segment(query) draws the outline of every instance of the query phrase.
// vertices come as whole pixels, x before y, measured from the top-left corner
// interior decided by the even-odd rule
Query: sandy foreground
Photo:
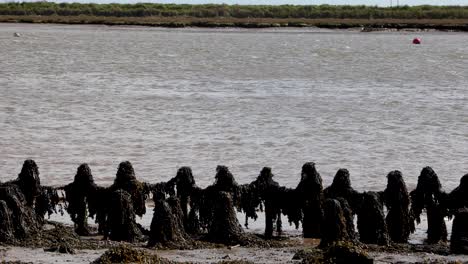
[[[284,226],[285,232],[285,236],[289,237],[282,247],[267,248],[245,247],[227,247],[203,249],[183,250],[162,250],[144,249],[153,254],[155,253],[161,257],[178,262],[203,263],[214,263],[231,260],[238,260],[251,261],[255,263],[300,263],[301,260],[292,259],[297,251],[317,246],[319,241],[314,239],[303,239],[299,230],[285,223]],[[11,262],[38,263],[89,263],[95,260],[107,250],[105,249],[89,250],[91,249],[76,250],[75,254],[65,254],[54,252],[45,252],[43,248],[31,248],[8,246],[0,246],[0,261]],[[371,247],[368,249],[369,256],[373,257],[375,263],[449,263],[454,262],[468,263],[468,255],[449,255],[426,252],[421,252],[426,250],[415,250],[420,252],[395,251],[382,252],[379,250]],[[410,244],[418,246],[422,246],[427,226],[427,220],[423,218],[416,231],[410,238]],[[252,233],[262,233],[264,220],[261,216],[256,222],[250,222],[250,228],[245,231]],[[52,215],[51,220],[72,226],[68,216]],[[148,228],[151,221],[152,213],[148,213],[138,221],[144,226]],[[102,238],[100,236],[82,238],[85,239],[98,240]],[[447,228],[451,232],[451,221],[447,221]],[[239,219],[243,219],[242,215],[239,215]]]

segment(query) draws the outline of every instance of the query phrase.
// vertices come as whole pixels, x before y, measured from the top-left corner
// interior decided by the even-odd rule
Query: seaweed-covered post
[[[16,239],[22,239],[28,235],[39,231],[41,226],[41,222],[32,207],[28,205],[25,196],[18,186],[14,184],[7,183],[0,185],[0,229],[0,241],[4,242],[7,241],[12,241]]]
[[[460,180],[459,186],[452,191],[449,195],[449,201],[448,206],[450,210],[450,214],[455,216],[453,221],[451,238],[450,243],[452,253],[461,254],[468,254],[468,227],[466,223],[468,223],[468,174],[465,174]]]
[[[362,195],[363,199],[362,204],[358,213],[358,217],[357,224],[359,233],[360,241],[367,244],[371,244],[388,245],[388,233],[383,210],[383,204],[381,198],[379,194],[375,192],[364,192]]]
[[[55,210],[56,205],[59,203],[59,199],[57,191],[55,188],[47,186],[41,186],[40,181],[39,174],[39,170],[37,165],[35,161],[30,159],[24,161],[21,171],[16,180],[6,183],[16,185],[25,197],[27,206],[31,207],[35,212],[37,216],[39,221],[43,222],[46,213],[52,214]]]
[[[323,222],[321,228],[321,240],[320,247],[325,247],[330,245],[335,242],[342,241],[346,241],[350,239],[348,232],[347,221],[343,210],[342,205],[339,201],[335,199],[326,199],[324,203],[323,208],[324,213]],[[343,205],[344,207],[347,203]]]
[[[341,197],[345,199],[348,203],[354,215],[357,213],[361,198],[361,194],[353,189],[351,185],[350,174],[348,170],[344,168],[340,168],[337,172],[334,177],[332,184],[328,187],[324,189],[324,194],[325,198],[330,199],[335,199]]]
[[[384,192],[384,202],[388,210],[388,213],[386,217],[386,222],[391,240],[398,243],[407,243],[410,233],[414,232],[415,228],[414,223],[409,211],[410,201],[410,197],[408,192],[401,172],[397,170],[389,173],[387,177],[387,186]]]
[[[216,193],[213,201],[214,205],[213,220],[211,225],[208,231],[207,238],[211,241],[226,244],[236,244],[241,243],[244,239],[244,233],[240,224],[237,218],[234,208],[232,199],[231,194],[223,191],[221,191]]]
[[[264,167],[255,181],[250,184],[253,188],[252,191],[257,193],[261,201],[263,201],[265,208],[265,237],[270,239],[273,235],[274,227],[274,223],[276,219],[276,231],[281,234],[281,210],[279,206],[276,202],[277,197],[279,194],[279,184],[273,180],[273,175],[270,167]]]
[[[183,214],[183,222],[185,230],[190,233],[197,233],[199,228],[196,228],[192,222],[196,222],[198,221],[194,207],[193,202],[191,198],[194,192],[196,192],[197,187],[190,167],[185,166],[178,169],[176,177],[172,179],[168,184],[170,185],[175,183],[177,190],[177,196],[180,202],[181,209]],[[190,203],[190,213],[188,207]]]
[[[85,236],[90,234],[87,222],[88,213],[87,215],[87,205],[90,194],[92,192],[96,189],[96,185],[93,178],[90,167],[85,163],[79,166],[77,170],[76,174],[74,178],[74,182],[69,184],[64,187],[66,198],[68,205],[66,209],[75,225],[75,230],[77,234]]]
[[[109,187],[110,191],[112,192],[116,190],[121,189],[129,193],[132,201],[134,210],[136,215],[140,216],[144,215],[146,211],[146,207],[145,203],[147,198],[149,194],[146,189],[144,184],[136,179],[135,173],[134,169],[132,165],[129,161],[125,161],[120,163],[118,169],[115,180],[114,179],[114,184]]]
[[[411,210],[416,219],[417,223],[419,223],[421,214],[423,209],[426,209],[428,222],[428,237],[427,241],[430,245],[442,241],[447,241],[447,231],[444,217],[447,213],[446,209],[444,205],[447,199],[446,195],[443,191],[438,176],[431,167],[423,168],[419,177],[416,189],[410,193],[411,199]]]
[[[21,171],[17,179],[13,183],[17,185],[20,189],[24,195],[26,199],[27,205],[33,207],[35,200],[40,194],[40,185],[39,170],[37,165],[34,160],[29,159],[24,161]]]
[[[130,194],[122,189],[119,189],[111,193],[110,200],[111,203],[109,209],[107,228],[109,239],[116,241],[122,241],[133,242],[141,238],[142,234],[140,229],[136,222],[132,199]]]
[[[197,207],[200,213],[200,223],[202,227],[206,228],[208,232],[207,237],[209,241],[227,244],[236,244],[242,241],[243,235],[244,234],[241,226],[238,221],[235,211],[235,207],[240,203],[240,189],[232,174],[226,166],[217,166],[216,170],[215,183],[202,190],[198,190]]]
[[[146,211],[145,201],[148,196],[148,191],[144,184],[140,182],[136,179],[135,173],[132,165],[128,160],[119,164],[119,166],[114,184],[109,187],[108,190],[100,190],[100,193],[110,197],[104,197],[104,200],[108,200],[108,205],[103,205],[107,214],[106,216],[101,216],[105,222],[105,236],[109,235],[110,240],[116,240],[133,241],[139,239],[142,234],[135,220],[135,215],[142,216]]]
[[[100,186],[96,186],[89,194],[88,201],[87,199],[89,215],[91,218],[95,218],[95,221],[98,225],[98,233],[102,235],[106,235],[107,226],[107,219],[110,201],[110,192],[109,188],[104,187]]]
[[[307,238],[320,238],[320,226],[323,213],[322,211],[323,195],[322,179],[315,167],[315,163],[311,162],[307,162],[302,166],[301,180],[296,189],[303,205],[303,235]]]
[[[468,254],[468,225],[467,227],[468,219],[468,208],[464,208],[458,209],[455,213],[455,217],[453,222],[452,229],[450,248],[452,253],[461,254]]]
[[[459,186],[452,191],[449,195],[448,200],[449,200],[448,205],[449,209],[454,212],[457,212],[459,208],[464,208],[464,207],[468,208],[468,174],[466,174],[460,179],[460,183]]]
[[[181,207],[178,198],[171,197],[167,200],[162,186],[155,186],[153,193],[153,199],[155,204],[153,217],[151,222],[148,246],[153,246],[158,243],[163,244],[170,242],[183,242],[187,236],[184,230],[183,221],[182,219],[183,215]]]

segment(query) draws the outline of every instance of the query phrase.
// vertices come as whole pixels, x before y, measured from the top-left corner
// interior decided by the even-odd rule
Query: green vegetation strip
[[[152,26],[184,27],[188,26],[211,27],[267,27],[290,26],[315,26],[331,28],[345,28],[365,26],[373,27],[402,28],[417,28],[424,29],[431,28],[443,30],[459,30],[468,31],[468,6],[407,6],[391,7],[311,5],[304,6],[294,5],[268,6],[264,5],[187,5],[143,3],[135,4],[90,4],[68,3],[32,2],[16,3],[0,3],[0,22],[60,23],[75,24],[141,25]]]

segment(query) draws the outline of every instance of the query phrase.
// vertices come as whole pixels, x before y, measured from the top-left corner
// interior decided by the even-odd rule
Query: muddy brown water
[[[354,187],[359,190],[383,190],[388,171],[400,169],[409,186],[413,187],[423,166],[431,165],[438,174],[445,188],[451,190],[457,185],[460,177],[467,172],[468,106],[468,34],[440,32],[414,33],[368,33],[306,29],[170,29],[135,27],[0,24],[0,165],[2,182],[16,177],[25,158],[34,158],[39,165],[43,184],[59,185],[71,182],[79,164],[89,162],[97,183],[109,185],[115,176],[119,162],[129,160],[133,163],[138,177],[147,182],[165,181],[175,176],[178,166],[191,165],[197,183],[203,187],[213,182],[216,164],[228,165],[239,183],[247,183],[254,180],[263,166],[271,166],[278,182],[289,187],[298,185],[302,163],[314,160],[327,186],[339,167],[349,168]],[[410,44],[415,36],[422,40],[422,45]],[[13,37],[14,32],[20,33],[21,37]]]
[[[198,185],[205,187],[213,182],[217,164],[228,165],[239,183],[252,182],[263,166],[272,166],[276,182],[292,188],[299,182],[301,165],[307,161],[315,161],[324,181],[324,186],[328,186],[337,170],[343,167],[349,169],[353,186],[358,190],[384,190],[388,171],[400,169],[411,191],[423,166],[432,166],[439,176],[445,190],[451,191],[468,170],[467,156],[468,120],[468,34],[441,32],[385,32],[367,33],[310,29],[171,29],[136,27],[0,24],[0,154],[1,182],[16,178],[25,158],[35,159],[39,166],[42,185],[61,185],[71,182],[80,163],[89,162],[96,182],[101,185],[111,185],[120,161],[129,160],[133,163],[138,179],[153,183],[170,179],[181,165],[191,166]],[[424,219],[411,241],[419,243],[425,236]],[[263,232],[263,218],[250,227],[255,232]],[[153,212],[149,210],[140,222],[149,223]],[[422,45],[412,45],[410,41],[416,36],[422,39]],[[295,234],[299,233],[291,227],[287,231]],[[67,222],[66,217],[52,216]],[[18,31],[22,37],[12,37]]]

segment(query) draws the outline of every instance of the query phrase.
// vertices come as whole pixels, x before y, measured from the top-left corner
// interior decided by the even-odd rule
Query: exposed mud
[[[409,194],[400,171],[393,171],[388,174],[387,188],[382,192],[368,192],[360,193],[352,189],[348,170],[344,169],[338,171],[331,186],[323,190],[322,180],[313,162],[304,163],[301,180],[296,189],[284,188],[274,181],[271,168],[263,168],[256,180],[248,184],[239,185],[232,174],[226,166],[217,166],[214,184],[204,189],[197,186],[189,166],[179,169],[176,176],[167,182],[152,184],[138,181],[131,163],[127,161],[119,164],[114,184],[107,188],[95,185],[89,166],[83,163],[78,169],[73,183],[57,188],[40,185],[39,169],[33,160],[26,160],[17,180],[0,184],[0,250],[6,260],[16,261],[14,252],[22,250],[17,247],[40,248],[43,252],[39,259],[48,254],[60,254],[59,259],[69,261],[67,255],[75,255],[77,263],[92,261],[83,256],[84,252],[101,252],[108,249],[100,258],[95,258],[95,263],[132,262],[148,263],[197,262],[244,263],[295,263],[369,263],[389,260],[395,256],[407,254],[405,261],[416,260],[449,262],[458,258],[455,254],[468,254],[467,203],[468,175],[463,176],[458,187],[449,194],[444,192],[435,172],[429,167],[422,169],[417,188]],[[414,221],[419,222],[424,211],[427,211],[428,235],[427,244],[409,244],[410,236],[415,230]],[[256,219],[263,210],[266,230],[262,235],[246,232],[239,221],[237,213],[242,212],[246,218],[245,229],[249,218]],[[44,220],[44,215],[60,212],[62,208],[66,209],[74,227]],[[141,225],[136,218],[145,215],[147,200],[152,193],[154,206],[151,225]],[[303,234],[299,237],[283,232],[282,214],[298,227],[301,223]],[[451,243],[447,242],[448,234],[444,218],[454,216]],[[58,192],[63,189],[65,203],[63,207]],[[95,217],[98,226],[88,223],[89,216]],[[308,237],[317,238],[312,244],[306,242]],[[8,247],[16,247],[11,254]],[[464,255],[458,259],[468,260]],[[427,258],[431,254],[437,257]],[[179,257],[185,254],[187,258]]]

